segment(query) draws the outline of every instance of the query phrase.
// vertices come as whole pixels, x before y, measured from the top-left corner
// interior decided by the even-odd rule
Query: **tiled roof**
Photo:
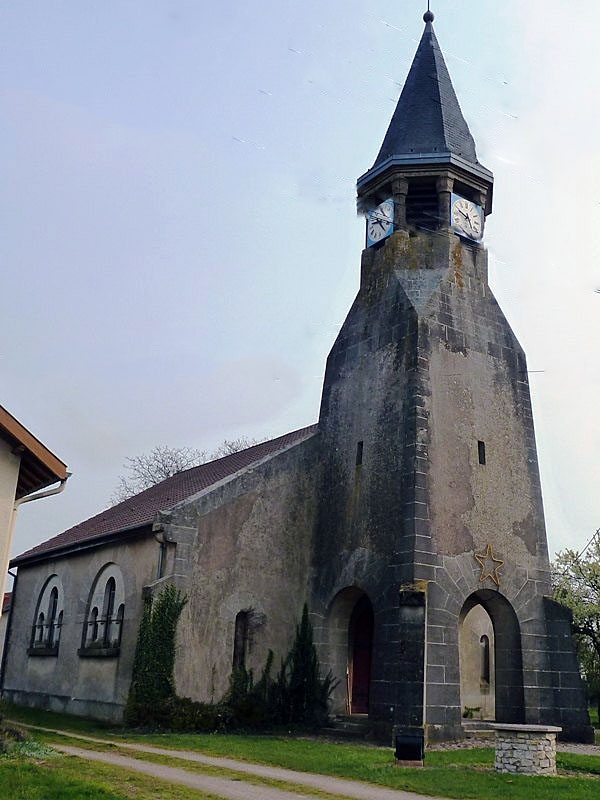
[[[186,499],[211,486],[258,462],[308,438],[316,432],[317,426],[313,425],[256,445],[216,460],[183,471],[67,530],[14,558],[10,565],[17,565],[31,558],[69,548],[116,533],[152,524],[158,511],[167,511]]]
[[[457,155],[474,164],[478,164],[474,140],[463,116],[439,45],[430,21],[428,21],[382,146],[374,165],[379,165],[392,156],[437,152]]]
[[[12,594],[13,593],[9,592],[4,593],[2,605],[1,614],[7,613],[9,611],[11,604]]]

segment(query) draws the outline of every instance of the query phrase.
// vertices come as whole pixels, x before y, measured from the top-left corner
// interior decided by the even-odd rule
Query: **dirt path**
[[[60,730],[18,723],[23,727],[57,734],[73,739],[108,745],[137,752],[168,756],[186,761],[230,770],[240,773],[296,784],[349,800],[438,800],[442,799],[334,777],[245,762],[227,758],[209,756],[196,752],[169,749],[97,738]],[[144,761],[110,752],[103,752],[54,743],[52,747],[67,754],[132,770],[210,793],[227,800],[315,800],[314,796],[268,786],[248,783],[240,779],[210,776],[187,771],[183,768],[167,766]]]

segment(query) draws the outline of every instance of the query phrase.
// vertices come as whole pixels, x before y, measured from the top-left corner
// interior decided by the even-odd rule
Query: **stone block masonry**
[[[515,773],[533,775],[556,775],[556,735],[561,731],[560,727],[551,726],[495,724],[496,742],[495,767],[496,771],[506,773]]]

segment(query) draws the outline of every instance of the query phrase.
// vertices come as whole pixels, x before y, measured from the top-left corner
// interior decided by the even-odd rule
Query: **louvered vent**
[[[435,183],[410,183],[406,201],[406,216],[409,227],[414,227],[427,230],[437,230],[439,213],[438,210],[438,195]]]

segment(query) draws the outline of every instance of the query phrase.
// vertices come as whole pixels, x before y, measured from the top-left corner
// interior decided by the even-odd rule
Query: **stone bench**
[[[496,723],[492,726],[496,732],[496,745],[495,768],[498,772],[534,775],[556,775],[556,736],[562,729],[561,727],[537,725],[509,724]]]

